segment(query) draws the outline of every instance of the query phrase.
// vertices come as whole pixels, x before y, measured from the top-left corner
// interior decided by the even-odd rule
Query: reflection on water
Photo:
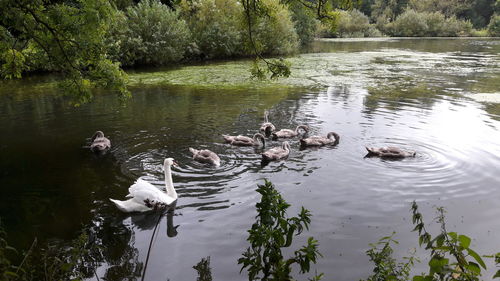
[[[432,205],[444,205],[449,211],[449,227],[477,239],[476,249],[489,254],[499,233],[497,200],[500,195],[498,173],[500,162],[500,128],[497,106],[478,103],[465,97],[484,82],[480,92],[494,92],[495,80],[486,77],[498,77],[498,40],[412,40],[381,40],[372,42],[319,42],[314,51],[296,58],[298,71],[287,82],[314,81],[316,87],[256,88],[202,88],[186,86],[137,86],[132,89],[133,99],[124,107],[112,94],[100,93],[94,103],[77,108],[68,107],[68,101],[54,93],[43,93],[35,80],[23,84],[9,83],[0,85],[0,126],[3,137],[0,141],[0,214],[14,246],[27,248],[35,235],[41,240],[54,239],[69,241],[84,227],[90,229],[102,247],[102,256],[97,273],[109,280],[134,280],[143,273],[151,236],[158,220],[158,214],[121,214],[107,198],[124,198],[129,186],[139,177],[162,189],[163,183],[162,159],[173,156],[181,165],[173,170],[173,181],[179,196],[175,212],[161,217],[149,256],[147,280],[194,280],[201,275],[191,267],[207,268],[215,280],[247,280],[239,272],[237,260],[246,245],[245,238],[255,216],[256,184],[267,178],[273,182],[293,208],[307,207],[313,214],[310,235],[319,240],[322,257],[317,270],[342,281],[364,278],[371,272],[365,252],[369,244],[395,230],[402,249],[397,255],[405,255],[404,250],[417,245],[409,220],[409,202],[417,199],[426,218],[434,217]],[[260,126],[264,110],[269,110],[271,120],[278,129],[307,124],[310,129],[309,135],[324,135],[332,130],[342,137],[337,146],[300,150],[298,139],[291,139],[291,153],[287,160],[260,165],[262,149],[231,146],[223,143],[222,134],[252,136]],[[416,157],[396,161],[377,158],[364,158],[367,146],[396,146],[417,152]],[[101,129],[114,145],[106,155],[98,156],[83,148],[86,137]],[[221,167],[209,167],[193,161],[188,147],[213,150],[221,157]],[[267,139],[267,148],[280,146],[283,140]]]

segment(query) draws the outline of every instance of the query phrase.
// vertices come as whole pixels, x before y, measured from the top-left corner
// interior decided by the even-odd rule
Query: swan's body
[[[292,138],[298,136],[300,132],[299,132],[301,129],[305,132],[303,133],[307,133],[309,130],[308,126],[304,125],[300,125],[296,127],[295,132],[294,130],[286,129],[282,129],[276,132],[272,133],[272,138],[273,140],[277,140],[279,138]]]
[[[268,111],[265,111],[264,114],[264,123],[261,125],[260,130],[262,132],[264,132],[266,136],[268,136],[277,129],[276,128],[270,121],[269,123],[268,116]]]
[[[368,152],[368,156],[376,156],[390,158],[396,158],[413,157],[416,155],[416,151],[406,151],[401,149],[397,147],[384,147],[378,148],[370,147],[366,147],[366,148]]]
[[[252,138],[245,136],[240,135],[236,136],[223,135],[223,137],[226,143],[237,146],[257,146],[261,143],[264,148],[265,144],[265,139],[263,135],[259,133],[256,133]]]
[[[304,138],[300,140],[301,146],[322,146],[331,144],[335,145],[339,143],[340,137],[337,133],[333,132],[329,132],[326,137],[318,136],[313,136],[306,138]]]
[[[281,147],[278,147],[270,149],[262,153],[262,159],[265,161],[280,160],[288,157],[290,152],[290,146],[289,144],[286,140],[282,145]]]
[[[220,160],[219,156],[215,153],[209,150],[198,150],[193,148],[189,148],[189,150],[193,155],[193,159],[199,162],[209,164],[216,166],[220,166]]]
[[[166,192],[162,191],[150,183],[139,178],[129,189],[129,193],[126,197],[131,199],[123,201],[112,199],[109,200],[117,206],[117,208],[124,212],[143,212],[152,210],[157,206],[171,205],[178,197],[173,185],[171,173],[171,166],[176,164],[172,158],[167,158],[164,162]]]
[[[96,152],[101,152],[106,150],[110,148],[111,144],[109,139],[105,137],[102,131],[97,131],[93,136],[90,141],[91,142],[90,147],[91,151]]]

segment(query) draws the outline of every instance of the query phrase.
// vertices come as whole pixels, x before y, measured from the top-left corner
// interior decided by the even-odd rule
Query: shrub
[[[364,35],[368,30],[370,26],[368,17],[362,13],[355,9],[350,11],[340,11],[340,17],[338,23],[337,29],[337,33],[339,37],[364,37]]]
[[[381,37],[382,33],[373,25],[369,23],[369,18],[361,12],[355,9],[348,11],[339,11],[339,19],[337,23],[336,34],[339,37]]]
[[[203,0],[201,1],[185,1],[181,2],[182,16],[187,20],[195,45],[192,46],[198,50],[193,50],[193,55],[197,55],[208,58],[218,58],[229,57],[242,54],[243,50],[242,45],[242,32],[244,32],[242,20],[243,8],[237,1],[229,0]]]
[[[183,56],[190,39],[190,32],[184,20],[179,19],[179,14],[157,0],[143,0],[135,6],[128,7],[124,14],[118,11],[117,19],[110,28],[109,45],[111,45],[110,56],[116,58],[125,65],[149,64],[154,65],[164,65],[181,60]]]
[[[419,13],[413,10],[408,10],[402,14],[398,17],[397,17],[395,21],[390,24],[393,35],[398,36],[425,36],[428,29],[428,26],[426,20],[422,15],[422,13]]]
[[[399,16],[395,21],[384,25],[385,32],[393,36],[405,36],[409,37],[424,36],[442,36],[449,37],[470,35],[472,31],[472,24],[468,21],[459,20],[454,16],[447,18],[440,12],[420,12],[410,9]]]
[[[488,25],[488,32],[490,35],[491,36],[496,37],[500,37],[500,15],[494,15],[491,19],[489,24]]]
[[[267,55],[285,55],[293,53],[297,51],[299,44],[299,39],[292,21],[290,12],[287,7],[279,2],[279,0],[263,0],[262,3],[264,5],[268,15],[254,19],[253,28],[253,37],[260,52]],[[246,31],[245,34],[245,40],[247,43],[247,52],[252,54],[252,47]]]

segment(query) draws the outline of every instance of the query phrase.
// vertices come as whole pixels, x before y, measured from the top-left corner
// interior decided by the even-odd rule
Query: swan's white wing
[[[169,197],[167,194],[148,182],[141,179],[138,179],[134,184],[129,187],[129,193],[126,197],[131,199],[124,201],[110,199],[119,209],[125,212],[144,212],[152,209],[145,205],[145,201],[153,203],[163,203],[168,205],[172,204],[175,200],[175,198]]]
[[[150,202],[159,202],[167,204],[171,204],[175,199],[170,197],[163,191],[162,191],[150,183],[145,181],[139,178],[129,189],[130,196],[132,197],[134,201],[141,204],[145,204],[146,200]]]

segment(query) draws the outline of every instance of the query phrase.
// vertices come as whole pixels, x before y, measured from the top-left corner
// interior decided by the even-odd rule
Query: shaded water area
[[[181,165],[173,170],[173,181],[180,196],[173,216],[162,218],[152,249],[146,280],[196,280],[197,273],[192,267],[209,255],[213,280],[247,280],[245,273],[240,274],[237,260],[248,245],[245,239],[255,216],[256,184],[269,178],[292,206],[288,214],[293,215],[303,206],[313,213],[311,228],[294,242],[302,245],[310,235],[318,240],[323,257],[314,268],[325,273],[325,280],[358,280],[369,275],[372,267],[365,253],[369,244],[394,231],[400,243],[395,252],[396,257],[408,256],[408,250],[418,246],[417,234],[412,232],[409,208],[413,200],[418,201],[428,224],[435,216],[435,205],[447,208],[448,228],[473,237],[472,247],[482,254],[500,252],[500,207],[500,108],[497,102],[500,91],[500,39],[440,39],[418,40],[379,39],[362,41],[354,40],[318,41],[304,54],[292,58],[292,78],[262,83],[248,80],[248,61],[210,63],[166,71],[142,71],[131,74],[133,99],[123,106],[112,93],[99,93],[93,103],[75,109],[50,86],[51,76],[4,83],[0,87],[0,216],[13,245],[27,249],[35,236],[44,241],[69,241],[83,229],[91,229],[98,244],[104,247],[97,274],[107,280],[135,279],[141,274],[157,214],[121,214],[107,198],[123,199],[134,180],[140,177],[161,188],[163,184],[162,162],[165,157],[174,157]],[[341,135],[339,146],[299,150],[297,139],[293,140],[290,159],[261,166],[259,149],[232,147],[222,143],[221,134],[251,135],[259,128],[265,109],[270,110],[270,119],[279,128],[294,128],[300,124],[308,124],[312,135],[334,131]],[[365,145],[394,145],[417,151],[417,157],[396,161],[365,157]],[[112,148],[105,156],[97,156],[84,149],[85,141],[98,128],[111,138]],[[192,161],[187,147],[207,148],[221,155],[221,168],[211,168]],[[268,140],[267,148],[280,145],[280,141]],[[424,258],[415,270],[422,271],[426,262]],[[486,280],[494,269],[490,260]]]

